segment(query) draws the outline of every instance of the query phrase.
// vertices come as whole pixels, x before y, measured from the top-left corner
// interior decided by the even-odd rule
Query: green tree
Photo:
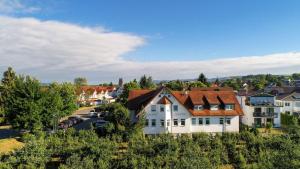
[[[139,89],[140,89],[140,87],[137,81],[136,80],[135,78],[134,80],[124,84],[123,91],[119,98],[119,101],[124,104],[128,103],[127,102],[127,101],[129,94],[130,90]]]
[[[37,80],[28,76],[24,77],[25,76],[19,76],[16,80],[10,96],[7,99],[9,105],[7,109],[8,114],[8,118],[10,122],[14,128],[23,129],[27,129],[32,131],[42,129],[43,126],[41,116],[40,116],[43,108],[42,101],[42,94],[40,84],[41,83]]]
[[[63,117],[72,114],[77,108],[76,102],[76,98],[77,98],[75,90],[76,90],[74,85],[70,83],[62,83],[59,88],[59,92],[62,99],[63,105],[61,112],[60,117]]]
[[[0,84],[0,123],[4,122],[7,120],[6,118],[8,111],[9,103],[7,99],[11,96],[12,91],[15,85],[16,75],[15,71],[10,67],[3,73],[3,77]]]
[[[202,73],[201,73],[198,78],[197,80],[203,83],[203,84],[207,84],[207,80],[206,76]]]
[[[148,76],[144,75],[140,78],[139,84],[142,89],[152,89],[156,87],[156,85],[154,84],[151,76],[147,77]]]
[[[167,87],[172,90],[177,91],[181,91],[186,88],[187,88],[187,84],[182,81],[178,80],[174,81],[168,81],[170,82],[166,83],[166,87]]]
[[[64,105],[63,100],[61,96],[60,90],[61,86],[60,85],[56,83],[52,83],[47,90],[43,92],[43,96],[42,101],[43,109],[41,114],[42,118],[42,123],[43,123],[45,127],[50,128],[54,126],[57,126],[59,121],[59,118],[64,116],[64,114],[62,114],[62,112]]]
[[[200,87],[207,87],[207,85],[199,81],[195,82],[190,82],[189,85],[190,90],[191,88]]]
[[[74,85],[77,86],[83,86],[88,85],[88,82],[86,78],[84,77],[78,77],[74,79]]]

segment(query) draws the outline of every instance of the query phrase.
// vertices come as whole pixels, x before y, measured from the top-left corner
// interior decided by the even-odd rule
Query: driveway
[[[10,128],[12,127],[8,126],[0,126],[0,139],[11,138],[15,137],[19,135],[19,132],[16,130]]]
[[[86,108],[75,111],[73,115],[77,115],[81,117],[84,121],[74,126],[73,127],[77,130],[86,130],[91,129],[91,124],[97,120],[97,118],[93,118],[89,117],[89,112],[95,108],[93,107],[88,107],[90,108]]]

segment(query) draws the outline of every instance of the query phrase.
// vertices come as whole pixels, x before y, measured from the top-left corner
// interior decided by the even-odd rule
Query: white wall
[[[161,97],[157,96],[145,107],[145,118],[149,120],[149,126],[144,128],[144,133],[147,134],[170,133],[185,133],[208,132],[225,132],[223,131],[232,132],[239,132],[239,116],[231,116],[231,124],[226,126],[219,124],[219,118],[223,117],[209,116],[211,117],[196,116],[192,116],[190,112],[173,97],[172,94],[161,94],[160,93]],[[173,105],[178,105],[178,110],[177,112],[173,110],[173,106],[169,105],[165,105],[165,112],[160,112],[160,106],[162,105],[156,103],[164,96],[166,96],[172,101]],[[199,118],[203,118],[203,125],[199,126],[198,123],[196,126],[192,126],[192,117]],[[156,120],[156,126],[154,127],[151,126],[151,122],[152,118]],[[151,112],[151,105],[156,105],[156,112]],[[210,118],[210,125],[205,125],[205,118]],[[160,120],[164,118],[165,124],[162,128],[160,125]],[[178,126],[174,126],[173,121],[174,119],[178,119]],[[185,119],[185,125],[181,127],[181,119]],[[167,126],[167,120],[170,120],[170,126]],[[223,123],[226,123],[225,118]]]

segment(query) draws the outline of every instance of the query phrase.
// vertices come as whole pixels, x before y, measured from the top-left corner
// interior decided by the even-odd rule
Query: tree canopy
[[[74,79],[74,85],[77,86],[83,86],[88,85],[88,82],[86,78],[84,77],[78,77]]]

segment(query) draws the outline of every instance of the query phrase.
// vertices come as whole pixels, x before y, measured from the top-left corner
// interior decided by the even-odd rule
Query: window
[[[211,105],[210,108],[210,110],[218,110],[218,105]]]
[[[266,111],[268,113],[274,113],[274,108],[267,108]]]
[[[229,105],[225,105],[225,110],[234,110],[234,105],[230,104]]]
[[[231,123],[231,118],[226,118],[226,124],[230,125]]]
[[[174,119],[173,121],[173,125],[176,126],[178,126],[178,119]]]
[[[290,103],[289,102],[285,102],[285,106],[290,106]]]
[[[205,121],[206,121],[206,125],[209,125],[210,123],[210,118],[206,118]]]
[[[160,122],[160,126],[163,127],[164,127],[165,123],[164,119],[161,119]]]
[[[167,120],[167,126],[170,126],[170,120]]]
[[[164,106],[161,106],[160,108],[160,112],[164,112]]]
[[[219,120],[219,124],[224,124],[224,118],[220,118]]]
[[[173,105],[173,110],[177,112],[178,110],[178,105]]]
[[[151,105],[151,112],[155,112],[156,110],[156,105]]]
[[[192,125],[196,125],[196,118],[192,118],[191,121],[192,119]]]
[[[152,127],[155,127],[156,125],[156,119],[152,119],[151,124]]]
[[[203,118],[199,118],[198,120],[198,124],[201,125],[203,125]]]
[[[278,118],[278,113],[274,113],[274,118]]]
[[[170,94],[167,95],[170,99],[171,95]]]
[[[149,119],[145,119],[145,126],[149,126]]]
[[[181,126],[185,126],[185,119],[181,119]]]
[[[203,106],[201,105],[195,105],[194,108],[194,110],[202,110],[203,108]]]
[[[257,107],[254,109],[254,112],[259,113],[263,112],[262,111],[262,109]]]

